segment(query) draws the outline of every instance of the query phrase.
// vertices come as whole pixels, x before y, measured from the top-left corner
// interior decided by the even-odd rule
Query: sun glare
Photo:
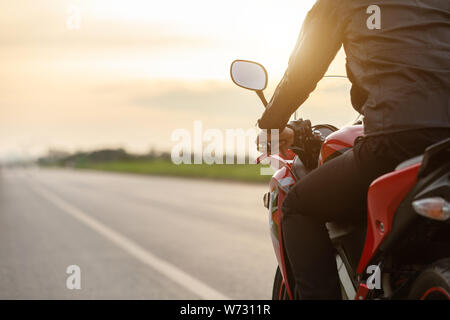
[[[19,0],[0,4],[0,24],[3,28],[0,74],[4,80],[0,86],[0,91],[8,93],[3,95],[0,113],[0,157],[17,149],[14,145],[33,146],[33,150],[43,150],[54,145],[64,145],[68,148],[89,147],[95,140],[97,144],[112,142],[127,145],[140,145],[144,150],[150,144],[157,146],[168,138],[135,139],[159,124],[172,123],[175,114],[185,120],[201,117],[190,106],[209,111],[208,118],[217,127],[254,124],[255,110],[260,111],[257,99],[249,93],[236,90],[229,79],[229,65],[237,58],[259,61],[267,67],[272,88],[283,73],[306,14],[315,0],[245,0],[212,1],[208,0],[168,0],[164,1],[146,0],[45,0],[35,1]],[[157,89],[170,83],[172,96],[160,106],[153,100],[152,105],[146,104],[150,92]],[[241,116],[239,125],[235,117],[226,120],[214,99],[222,99],[224,104],[234,104]],[[89,138],[85,127],[97,127],[100,121],[103,127],[101,136],[93,138],[100,131],[95,129]],[[128,121],[119,121],[111,114],[112,110],[126,114]],[[204,94],[183,89],[187,84],[204,88]],[[162,125],[158,132],[159,136],[169,137],[171,128]],[[240,108],[239,103],[254,104],[253,109]],[[73,11],[80,14],[79,19],[68,21]],[[181,108],[183,99],[192,99],[191,104]],[[89,116],[95,109],[102,121]],[[128,85],[139,82],[138,88]],[[251,110],[244,115],[240,110]],[[60,132],[56,137],[52,132]]]
[[[275,75],[279,76],[285,67],[287,59],[294,45],[304,17],[314,1],[294,1],[290,0],[276,1],[243,1],[231,0],[224,2],[202,0],[186,1],[167,0],[162,2],[138,0],[126,1],[112,0],[95,0],[84,3],[83,11],[87,13],[86,19],[93,19],[97,23],[115,22],[123,25],[124,31],[132,36],[136,32],[149,35],[158,32],[164,35],[177,34],[181,43],[183,36],[188,40],[183,43],[184,48],[173,48],[177,43],[172,43],[162,50],[158,48],[147,51],[148,60],[143,68],[148,76],[152,76],[152,68],[155,76],[165,76],[161,66],[165,68],[168,77],[186,78],[190,76],[194,79],[201,78],[224,78],[228,76],[227,71],[229,62],[235,57],[245,57],[265,62]],[[114,65],[114,67],[123,66],[123,71],[135,73],[135,63],[126,63],[122,62]],[[214,67],[214,64],[219,65],[223,64],[227,67]]]

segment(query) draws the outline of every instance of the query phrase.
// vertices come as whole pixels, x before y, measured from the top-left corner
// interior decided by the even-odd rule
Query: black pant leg
[[[325,225],[326,221],[353,220],[364,217],[365,196],[370,182],[365,180],[357,171],[353,151],[349,152],[323,165],[300,180],[290,191],[283,204],[283,218],[282,222],[284,241],[288,257],[292,265],[296,283],[296,298],[309,299],[340,299],[340,291],[334,251]]]

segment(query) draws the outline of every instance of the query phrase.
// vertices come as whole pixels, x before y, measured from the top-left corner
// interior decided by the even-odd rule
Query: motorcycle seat
[[[416,156],[401,163],[394,169],[397,171],[416,164],[418,163],[422,163],[421,168],[419,171],[418,176],[424,175],[427,171],[434,167],[434,164],[444,161],[449,158],[450,154],[450,138],[446,138],[426,148],[424,154]]]
[[[412,165],[419,163],[423,161],[424,155],[422,154],[409,159],[402,162],[395,168],[395,171],[398,171]]]

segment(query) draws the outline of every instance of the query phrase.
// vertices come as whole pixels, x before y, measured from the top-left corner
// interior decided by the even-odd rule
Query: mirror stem
[[[256,91],[256,92],[258,96],[261,100],[264,106],[267,107],[268,103],[264,95],[263,91],[259,90]]]

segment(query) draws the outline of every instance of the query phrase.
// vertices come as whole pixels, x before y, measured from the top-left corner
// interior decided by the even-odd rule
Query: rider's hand
[[[279,152],[284,156],[286,156],[287,151],[292,145],[294,141],[294,130],[290,128],[286,127],[279,133]],[[267,130],[267,140],[271,142],[270,131],[270,130]],[[260,135],[258,135],[257,144],[259,147],[259,143]],[[274,145],[277,143],[272,143],[270,144]]]

